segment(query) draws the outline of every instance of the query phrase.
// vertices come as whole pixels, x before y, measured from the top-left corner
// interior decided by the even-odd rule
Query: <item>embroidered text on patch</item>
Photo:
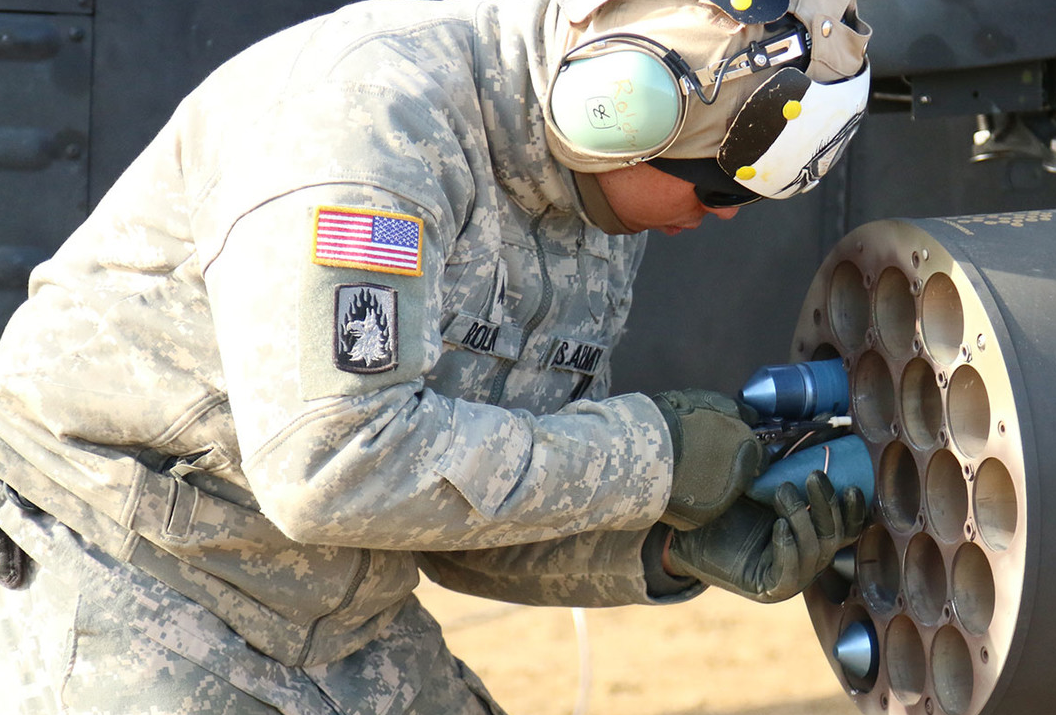
[[[347,372],[367,374],[381,372],[393,369],[397,366],[397,292],[393,288],[366,283],[337,286],[335,298],[334,362],[337,368]]]
[[[546,365],[548,369],[566,370],[592,376],[596,375],[601,365],[606,350],[605,346],[593,344],[575,340],[558,337],[552,343],[547,359]]]
[[[420,276],[422,272],[421,263],[421,252],[423,221],[417,217],[374,210],[323,206],[316,209],[312,261],[321,265],[355,268],[404,275]]]

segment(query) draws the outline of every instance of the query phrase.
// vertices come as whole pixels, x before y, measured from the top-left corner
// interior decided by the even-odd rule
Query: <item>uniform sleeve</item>
[[[430,579],[448,588],[473,595],[511,602],[542,606],[600,607],[681,602],[700,594],[706,588],[697,580],[660,577],[645,573],[645,565],[652,559],[644,552],[657,545],[649,543],[653,530],[639,531],[589,532],[565,538],[509,548],[423,553],[419,557],[420,566]],[[662,587],[655,592],[652,587],[660,581]]]
[[[423,387],[423,376],[441,355],[440,308],[444,264],[448,246],[439,217],[394,193],[358,184],[335,183],[303,188],[262,203],[237,220],[205,275],[245,472],[264,513],[294,540],[369,548],[430,551],[475,549],[550,540],[586,531],[645,529],[657,521],[666,502],[670,479],[670,440],[652,401],[640,395],[574,402],[556,414],[543,416],[445,397]],[[321,257],[321,214],[371,226],[364,231],[418,232],[419,254],[390,271],[378,257]]]

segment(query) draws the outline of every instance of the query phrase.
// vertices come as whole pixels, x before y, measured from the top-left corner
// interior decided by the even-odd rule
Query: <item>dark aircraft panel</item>
[[[1056,35],[1051,31],[1056,25],[1056,4],[1045,0],[1006,0],[999,2],[979,0],[858,0],[861,16],[874,27],[874,36],[870,49],[874,75],[880,77],[893,77],[939,71],[973,68],[1056,57]]]

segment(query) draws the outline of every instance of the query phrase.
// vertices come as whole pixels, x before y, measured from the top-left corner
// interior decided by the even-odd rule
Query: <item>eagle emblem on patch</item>
[[[397,340],[397,291],[393,288],[367,283],[338,286],[336,290],[335,309],[334,360],[337,369],[348,372],[366,374],[382,372],[396,368],[398,363]]]

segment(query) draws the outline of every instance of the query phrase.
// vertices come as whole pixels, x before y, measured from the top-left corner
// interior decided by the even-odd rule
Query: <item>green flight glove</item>
[[[674,467],[672,490],[668,505],[660,521],[684,530],[693,529],[707,524],[722,514],[766,467],[766,453],[748,426],[759,419],[752,408],[719,393],[700,389],[687,389],[660,393],[652,398],[667,422],[673,445]]]
[[[793,484],[785,483],[778,488],[772,510],[742,496],[719,519],[702,528],[687,532],[673,531],[666,564],[671,575],[692,577],[759,602],[770,603],[788,599],[804,590],[831,562],[837,551],[857,539],[864,525],[866,510],[864,495],[856,486],[843,490],[842,503],[824,472],[814,471],[806,480],[806,502]]]

